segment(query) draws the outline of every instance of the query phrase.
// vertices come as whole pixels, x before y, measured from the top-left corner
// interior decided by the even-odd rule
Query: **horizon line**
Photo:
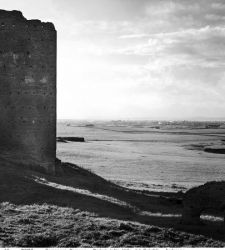
[[[209,118],[204,117],[200,118],[186,118],[185,119],[179,118],[123,118],[125,119],[117,118],[104,118],[106,119],[100,118],[57,118],[57,121],[64,120],[82,121],[182,121],[205,122],[211,122],[215,121],[220,122],[225,122],[225,118],[221,118],[217,117],[218,118],[207,117]]]

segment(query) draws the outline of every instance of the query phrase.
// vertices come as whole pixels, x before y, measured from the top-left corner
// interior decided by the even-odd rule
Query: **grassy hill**
[[[167,193],[139,192],[120,187],[84,169],[72,164],[58,162],[59,172],[54,176],[43,174],[19,165],[12,164],[1,160],[0,173],[0,245],[4,247],[14,246],[23,247],[74,247],[78,246],[85,247],[123,247],[127,246],[144,247],[168,247],[193,246],[204,247],[208,246],[215,247],[225,247],[223,221],[204,219],[205,225],[199,226],[185,226],[180,224],[180,216],[182,209],[182,193]]]

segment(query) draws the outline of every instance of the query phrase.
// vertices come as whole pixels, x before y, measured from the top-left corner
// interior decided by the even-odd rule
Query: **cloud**
[[[85,82],[94,86],[102,86],[101,91],[107,99],[122,110],[134,115],[133,111],[136,110],[144,116],[148,113],[154,115],[158,114],[162,116],[168,113],[173,113],[179,116],[204,114],[213,113],[213,109],[217,110],[215,114],[220,114],[225,105],[223,100],[225,92],[223,81],[224,77],[225,55],[225,25],[219,5],[212,5],[210,1],[200,2],[187,6],[187,1],[171,1],[169,6],[167,1],[149,1],[137,10],[134,21],[128,14],[125,20],[118,18],[107,20],[96,19],[86,21],[82,20],[75,23],[76,36],[80,38],[76,48],[82,56],[94,57],[95,66],[83,69],[88,72]],[[107,105],[108,109],[115,114],[114,110],[111,105]],[[145,13],[141,17],[140,13]],[[92,68],[92,73],[88,70]],[[93,99],[89,95],[89,100]]]
[[[225,43],[223,42],[225,38],[225,27],[211,27],[207,26],[199,29],[189,29],[180,31],[165,33],[151,34],[142,36],[142,41],[138,42],[133,46],[128,47],[121,50],[121,53],[139,55],[148,55],[151,59],[151,63],[154,64],[154,61],[158,62],[161,57],[161,66],[169,67],[169,63],[171,66],[184,65],[184,66],[189,65],[194,67],[199,65],[207,67],[220,67],[224,66],[225,60]],[[128,36],[122,38],[132,39],[138,37]]]

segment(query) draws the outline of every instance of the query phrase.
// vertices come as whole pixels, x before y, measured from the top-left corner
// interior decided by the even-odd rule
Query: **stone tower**
[[[55,173],[56,143],[56,31],[52,23],[44,23],[38,20],[26,20],[20,11],[8,11],[0,10],[0,157],[17,163],[25,164],[37,169],[51,173]]]

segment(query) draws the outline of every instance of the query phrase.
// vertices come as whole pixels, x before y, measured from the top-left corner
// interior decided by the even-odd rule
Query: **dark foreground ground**
[[[0,246],[5,247],[15,246],[20,247],[182,247],[225,247],[225,235],[223,221],[215,218],[216,214],[212,214],[204,218],[203,225],[196,226],[180,225],[180,216],[182,209],[182,194],[138,192],[123,188],[107,181],[92,173],[77,166],[68,163],[60,164],[62,170],[55,176],[42,174],[1,160],[0,171]]]

